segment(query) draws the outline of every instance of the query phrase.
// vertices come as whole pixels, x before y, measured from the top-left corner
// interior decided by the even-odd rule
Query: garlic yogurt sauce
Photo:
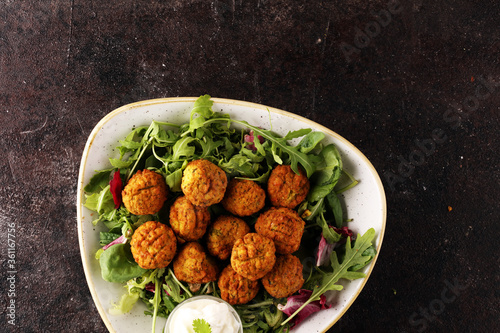
[[[194,333],[193,325],[193,321],[197,319],[203,319],[210,324],[212,333],[243,333],[241,320],[233,307],[221,299],[216,297],[206,295],[204,296],[196,296],[186,300],[177,306],[168,317],[165,329],[165,333]]]

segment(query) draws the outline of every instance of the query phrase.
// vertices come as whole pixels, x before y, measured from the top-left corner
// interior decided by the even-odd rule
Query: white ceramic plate
[[[78,228],[81,256],[88,285],[97,308],[105,324],[110,332],[151,332],[152,318],[144,315],[145,306],[139,301],[130,313],[119,316],[109,315],[108,310],[113,302],[117,302],[125,291],[122,284],[106,282],[102,279],[98,262],[94,256],[99,246],[98,232],[105,229],[102,225],[93,226],[91,222],[95,217],[92,212],[83,207],[84,197],[83,187],[87,184],[94,171],[111,167],[108,159],[111,155],[118,158],[119,154],[115,147],[135,126],[148,126],[153,119],[181,124],[189,121],[190,112],[196,98],[167,98],[139,102],[123,106],[106,115],[95,127],[89,137],[82,157],[78,183],[77,202]],[[348,218],[353,219],[348,226],[357,233],[363,233],[373,227],[376,232],[375,244],[379,254],[384,234],[386,218],[386,206],[385,195],[381,181],[375,169],[365,156],[353,145],[331,130],[307,119],[288,112],[257,104],[233,100],[213,98],[214,103],[213,110],[228,113],[234,119],[245,120],[253,125],[272,130],[282,135],[291,130],[306,128],[324,132],[328,143],[334,143],[342,156],[345,169],[361,182],[352,189],[345,192],[341,200]],[[365,268],[366,278],[344,283],[345,289],[329,296],[334,305],[329,309],[318,312],[296,327],[293,332],[297,333],[326,332],[344,314],[362,290],[375,264],[377,257]],[[156,327],[157,332],[161,332],[165,323],[164,318],[159,318]]]

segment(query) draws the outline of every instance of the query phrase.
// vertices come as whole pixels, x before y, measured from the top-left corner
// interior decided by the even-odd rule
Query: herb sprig
[[[204,319],[195,319],[192,324],[194,332],[197,333],[210,333],[212,332],[210,324]]]

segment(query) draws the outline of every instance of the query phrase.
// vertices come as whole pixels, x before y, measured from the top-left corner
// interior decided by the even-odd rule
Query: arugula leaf
[[[142,142],[132,141],[134,140],[129,140],[125,139],[127,140],[119,140],[119,141],[121,145],[119,148],[119,149],[123,156],[123,154],[130,151],[133,151],[142,147]]]
[[[213,113],[212,109],[213,103],[212,99],[211,101],[211,96],[207,94],[200,96],[194,103],[193,108],[191,112],[191,121],[194,114],[198,114],[203,117],[205,118],[209,118]]]
[[[123,226],[131,214],[128,211],[123,205],[119,209],[115,209],[111,210],[107,213],[101,214],[97,220],[93,221],[94,225],[101,220],[109,230],[109,232],[120,234]]]
[[[262,333],[273,332],[275,333],[288,331],[289,325],[280,326],[285,316],[282,311],[278,310],[277,305],[285,299],[276,299],[271,296],[265,291],[261,290],[251,302],[243,305],[236,305],[235,309],[240,317],[242,322],[243,328],[245,333]]]
[[[173,147],[173,152],[172,156],[171,161],[176,161],[180,159],[182,157],[191,157],[195,154],[195,147],[189,145],[189,144],[196,139],[192,137],[184,137],[176,142]]]
[[[201,146],[202,150],[202,155],[201,153],[200,158],[206,159],[212,156],[213,156],[215,150],[221,146],[222,144],[223,146],[223,141],[221,140],[215,141],[211,138],[209,138],[205,136],[203,139],[198,140],[198,142]]]
[[[312,129],[308,128],[305,128],[301,129],[293,131],[290,131],[282,138],[287,141],[290,140],[297,138],[302,137],[310,133],[311,133]]]
[[[232,120],[231,121],[245,126],[250,129],[254,131],[254,136],[260,135],[266,140],[270,141],[272,143],[271,150],[274,156],[278,156],[278,149],[282,152],[287,154],[290,159],[290,164],[295,173],[299,173],[298,168],[299,163],[304,169],[306,171],[307,177],[311,177],[316,169],[315,165],[311,162],[307,155],[299,151],[297,147],[289,146],[286,139],[275,136],[272,132],[268,130],[264,130],[257,127],[249,124],[246,121]],[[258,140],[253,140],[257,148],[257,144]],[[291,137],[295,135],[289,133]]]
[[[365,263],[360,264],[353,266],[350,268],[348,269],[351,271],[355,271],[359,270],[364,267],[376,256],[377,252],[377,251],[374,245],[372,245],[366,249],[363,253],[363,257],[365,257],[367,258]]]
[[[329,244],[332,244],[337,242],[341,239],[341,235],[334,230],[334,229],[329,226],[324,217],[323,213],[322,211],[317,219],[318,226],[319,225],[322,229],[322,234]]]
[[[270,308],[263,310],[264,316],[264,317],[268,326],[269,327],[275,329],[273,328],[278,328],[283,320],[283,312],[281,311],[274,311],[274,314],[271,310],[271,308]]]
[[[168,294],[165,289],[165,285],[162,286],[164,287],[162,290],[162,300],[163,302],[165,307],[167,308],[168,312],[169,313],[175,309],[176,305],[177,304],[173,302],[171,298]]]
[[[195,333],[210,333],[212,332],[210,324],[204,319],[195,319],[193,322],[193,329]]]
[[[153,282],[155,278],[158,273],[158,269],[154,270],[148,270],[142,275],[141,276],[131,280],[127,281],[127,288],[129,292],[138,291],[145,289],[146,285]]]
[[[189,127],[189,132],[193,132],[195,129],[203,127],[203,125],[206,119],[210,118],[213,114],[212,108],[213,102],[210,98],[212,98],[208,95],[203,95],[198,98],[195,102],[192,111],[191,111]],[[195,113],[196,114],[200,115],[196,118],[194,118]]]
[[[164,289],[166,290],[169,296],[174,302],[179,303],[180,303],[186,299],[186,295],[182,293],[181,288],[181,284],[175,277],[173,272],[169,269],[168,272],[167,276],[165,278],[165,284],[163,284]],[[184,287],[183,284],[182,287]]]
[[[355,241],[353,247],[351,247],[350,237],[347,237],[344,259],[340,263],[338,260],[337,254],[334,250],[330,257],[331,266],[334,270],[331,272],[325,272],[318,270],[321,275],[320,284],[313,289],[313,292],[309,299],[298,309],[283,322],[282,325],[287,323],[303,309],[308,304],[314,301],[319,300],[321,295],[330,290],[342,290],[344,286],[337,284],[338,280],[342,278],[350,280],[365,277],[365,273],[348,270],[354,266],[367,263],[367,257],[372,258],[370,255],[366,256],[364,254],[367,249],[372,245],[372,241],[375,235],[375,230],[371,228]]]
[[[112,166],[119,169],[125,169],[129,168],[136,159],[132,158],[130,158],[126,161],[125,161],[118,159],[110,158],[109,160]]]
[[[235,155],[227,162],[223,162],[219,163],[219,167],[220,167],[226,172],[230,175],[234,175],[250,177],[255,177],[256,168],[254,163],[247,157],[243,155],[239,154],[240,155]]]
[[[132,151],[136,150],[142,146],[142,138],[149,127],[143,126],[136,128],[129,133],[124,140],[119,141],[121,145],[117,147],[120,153],[120,159],[122,159],[125,154]]]
[[[186,293],[187,297],[188,298],[193,297],[193,295],[190,290],[179,281],[172,270],[173,269],[168,268],[168,274],[166,278],[166,280],[167,284],[172,285],[168,282],[170,278],[172,282],[173,281]]]

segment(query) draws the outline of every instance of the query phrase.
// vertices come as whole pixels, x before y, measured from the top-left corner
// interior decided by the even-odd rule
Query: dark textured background
[[[373,162],[386,187],[388,212],[386,233],[381,255],[365,288],[346,315],[328,332],[498,332],[500,312],[499,190],[500,28],[499,24],[500,4],[495,1],[457,0],[400,2],[348,0],[344,1],[140,1],[13,1],[0,1],[0,207],[1,288],[0,331],[35,332],[106,332],[92,300],[83,274],[78,245],[75,202],[79,162],[88,135],[103,115],[124,104],[149,98],[209,95],[256,102],[287,110],[326,125],[356,145]],[[7,324],[8,282],[8,223],[15,223],[16,259],[16,327]],[[379,12],[383,26],[374,23]],[[434,134],[437,143],[429,143]]]

